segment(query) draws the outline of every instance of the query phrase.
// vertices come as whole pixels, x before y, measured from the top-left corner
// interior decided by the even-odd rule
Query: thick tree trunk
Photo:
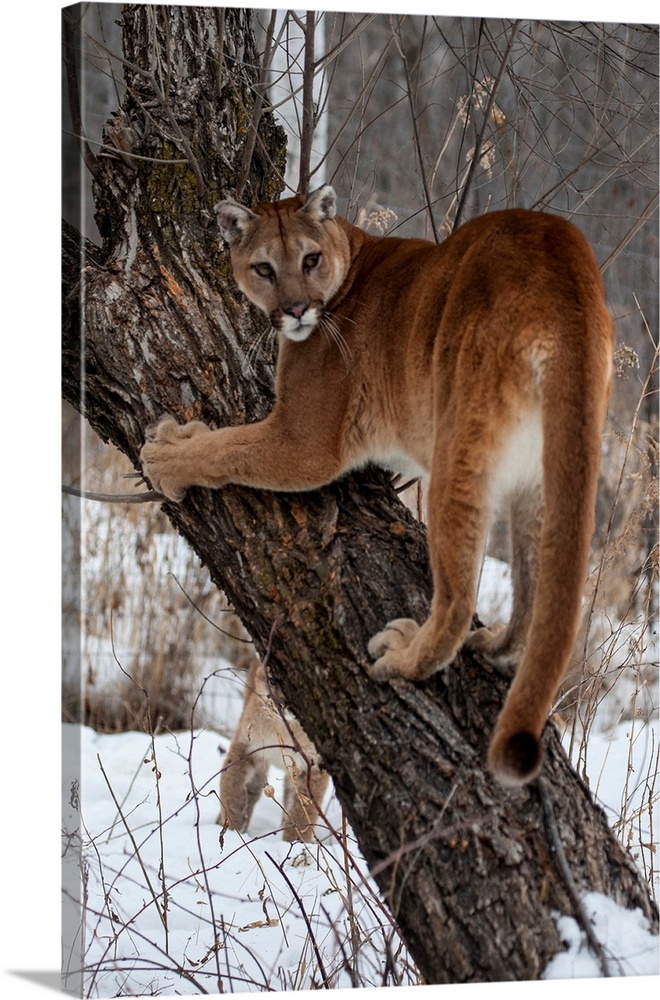
[[[388,620],[403,615],[421,620],[427,611],[431,589],[424,532],[380,472],[368,471],[308,495],[277,495],[244,489],[192,490],[181,505],[163,505],[174,525],[183,533],[234,605],[262,653],[269,648],[269,670],[323,756],[347,816],[413,956],[428,983],[535,979],[561,946],[553,913],[577,915],[571,886],[558,863],[553,817],[578,892],[597,890],[658,920],[645,884],[564,755],[552,725],[546,731],[547,760],[541,780],[520,791],[502,791],[484,771],[487,742],[507,685],[473,658],[462,655],[452,667],[424,684],[372,684],[365,671],[367,639]],[[104,247],[81,255],[77,236],[65,229],[63,391],[103,438],[113,440],[136,464],[146,425],[165,410],[183,421],[198,418],[216,426],[261,418],[272,403],[272,359],[253,349],[264,321],[254,318],[232,283],[228,260],[212,220],[214,202],[235,192],[258,73],[247,11],[127,6],[123,15],[127,94],[107,141],[144,159],[99,155],[94,166],[96,205]],[[250,172],[250,196],[257,201],[275,195],[283,142],[269,115],[263,116]]]

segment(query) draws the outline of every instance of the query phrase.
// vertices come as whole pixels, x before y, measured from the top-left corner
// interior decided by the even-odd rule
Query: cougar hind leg
[[[481,417],[466,423],[467,430],[457,438],[451,427],[438,434],[428,492],[428,540],[433,579],[433,596],[430,615],[421,626],[410,619],[396,619],[370,641],[369,652],[377,660],[370,668],[370,675],[377,681],[399,676],[418,681],[447,666],[453,661],[466,638],[475,608],[478,570],[491,519],[490,487],[492,476],[493,429],[485,427]]]
[[[221,809],[217,822],[224,827],[242,832],[247,830],[256,803],[262,793],[267,780],[267,765],[262,753],[255,751],[254,745],[248,742],[230,746],[221,775],[220,790]]]
[[[379,682],[399,676],[415,681],[423,680],[452,662],[464,642],[474,610],[476,593],[476,571],[481,543],[475,543],[464,529],[462,538],[452,531],[448,531],[445,537],[457,540],[453,545],[431,546],[431,559],[433,568],[434,590],[430,617],[421,625],[410,619],[397,619],[388,623],[385,628],[371,639],[367,650],[376,661],[369,667],[370,676]],[[443,533],[442,518],[435,518],[439,536]]]
[[[511,498],[509,507],[510,525],[511,572],[513,593],[512,611],[508,625],[498,631],[486,627],[478,629],[469,635],[466,641],[466,647],[476,652],[503,673],[511,675],[522,657],[531,620],[534,596],[538,577],[539,555],[539,545],[543,514],[542,491],[541,486],[533,486],[515,492]]]
[[[329,782],[329,776],[313,763],[309,769],[305,767],[293,775],[287,774],[284,801],[286,820],[282,833],[283,840],[287,842],[298,840],[309,842],[313,839],[314,826],[318,820],[321,803]]]

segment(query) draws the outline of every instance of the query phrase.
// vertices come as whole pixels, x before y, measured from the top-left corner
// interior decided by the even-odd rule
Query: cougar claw
[[[156,421],[148,425],[145,430],[145,441],[152,441],[156,439],[160,427],[165,423],[177,423],[174,418],[166,414],[165,414]]]

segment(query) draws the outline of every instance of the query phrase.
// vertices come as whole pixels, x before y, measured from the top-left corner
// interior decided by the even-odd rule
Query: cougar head
[[[220,231],[230,247],[234,277],[243,293],[268,316],[274,328],[293,341],[304,341],[321,320],[326,306],[337,292],[345,279],[350,261],[348,239],[336,220],[336,194],[331,186],[325,185],[310,194],[261,205],[252,210],[232,201],[222,201],[216,207]]]

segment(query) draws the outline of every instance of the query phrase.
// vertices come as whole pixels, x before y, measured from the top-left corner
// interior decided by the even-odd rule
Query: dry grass
[[[65,648],[63,679],[63,721],[80,721],[102,732],[178,730],[188,728],[204,671],[223,658],[241,667],[253,650],[249,638],[193,552],[180,541],[156,505],[127,505],[71,500],[63,529],[70,542],[64,544],[65,578],[79,577],[79,588],[64,610],[69,640]],[[85,470],[85,489],[98,493],[127,492],[122,476],[130,471],[127,460],[113,448],[102,446],[90,433]]]
[[[657,350],[649,370],[640,380],[637,404],[626,428],[619,416],[616,393],[604,440],[600,496],[600,516],[596,537],[592,571],[588,584],[581,634],[576,647],[576,659],[565,689],[563,708],[573,713],[573,733],[579,729],[585,741],[596,719],[601,727],[632,719],[650,720],[657,713],[658,607],[658,425],[657,416],[642,418],[657,368]],[[614,377],[626,386],[629,371],[619,364]],[[616,352],[629,357],[629,350]]]

